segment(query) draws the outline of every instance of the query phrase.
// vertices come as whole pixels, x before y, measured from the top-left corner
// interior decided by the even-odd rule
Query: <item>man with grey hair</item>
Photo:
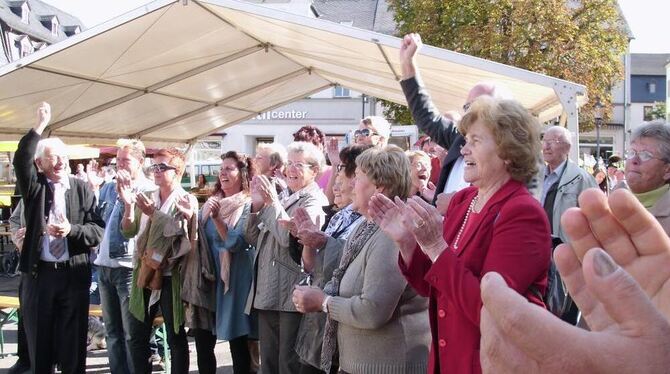
[[[20,258],[21,284],[21,305],[32,370],[36,373],[51,373],[57,361],[63,373],[84,373],[86,365],[86,348],[88,319],[89,289],[91,282],[91,269],[89,259],[90,248],[98,245],[102,238],[104,223],[97,213],[94,194],[83,181],[68,176],[66,148],[62,141],[56,138],[40,140],[42,133],[51,120],[51,109],[47,103],[42,103],[38,110],[37,123],[20,141],[13,163],[17,178],[17,185],[24,201],[26,226],[23,248]]]
[[[546,166],[544,172],[544,180],[541,197],[541,202],[548,216],[553,235],[560,238],[562,242],[567,242],[568,238],[561,227],[560,222],[560,217],[567,209],[578,206],[577,199],[580,193],[588,188],[597,187],[595,180],[588,172],[582,169],[572,161],[568,157],[572,143],[570,131],[561,126],[553,126],[546,131],[542,143],[542,150]]]
[[[629,188],[648,211],[652,213],[659,222],[667,234],[670,235],[670,187],[668,183],[670,179],[670,125],[660,121],[645,123],[633,130],[630,145],[626,152],[625,175]]]
[[[458,132],[456,122],[444,116],[435,108],[425,87],[419,76],[415,57],[422,45],[420,35],[412,33],[405,36],[400,47],[400,59],[402,71],[402,79],[400,83],[416,125],[436,143],[449,151],[442,162],[442,167],[436,188],[434,204],[440,194],[455,192],[469,186],[463,177],[465,164],[460,151],[465,142],[464,137]],[[510,95],[498,86],[490,82],[480,82],[471,88],[463,108],[466,112],[474,100],[481,96],[490,96],[501,99],[505,98],[509,99]]]

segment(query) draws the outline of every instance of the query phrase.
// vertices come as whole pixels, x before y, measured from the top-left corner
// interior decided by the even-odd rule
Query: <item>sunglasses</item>
[[[156,164],[152,164],[150,167],[150,171],[151,170],[154,172],[164,172],[168,170],[176,170],[176,167],[169,165],[165,163],[160,163]]]
[[[365,137],[369,137],[373,135],[377,135],[379,134],[367,128],[366,128],[364,129],[355,130],[354,135],[354,137],[362,136]]]

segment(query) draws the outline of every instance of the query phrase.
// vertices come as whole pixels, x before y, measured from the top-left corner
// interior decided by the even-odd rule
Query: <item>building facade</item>
[[[15,61],[49,45],[65,39],[82,31],[85,27],[79,19],[50,5],[38,0],[0,0],[0,35],[2,46],[2,52],[0,56],[0,65]]]

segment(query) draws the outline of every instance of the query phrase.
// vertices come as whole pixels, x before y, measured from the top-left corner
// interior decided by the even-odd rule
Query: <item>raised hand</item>
[[[335,173],[337,167],[341,162],[339,155],[340,150],[339,149],[339,142],[337,137],[330,137],[326,144],[326,149],[328,157],[333,168],[335,168],[334,171]]]
[[[254,178],[258,178],[258,191],[262,197],[265,205],[270,205],[274,202],[279,200],[276,190],[273,184],[267,177],[263,175],[259,175]]]
[[[403,79],[409,78],[415,75],[415,65],[414,58],[416,54],[421,48],[423,44],[420,35],[415,33],[411,33],[404,36],[401,42],[399,53],[399,58],[403,74]]]
[[[403,258],[409,259],[417,243],[405,220],[403,213],[403,209],[406,205],[397,197],[395,202],[391,200],[383,194],[375,193],[371,198],[368,208],[368,214],[379,227],[395,242],[399,245]]]
[[[221,206],[220,202],[217,198],[211,197],[207,200],[206,204],[209,204],[209,214],[211,218],[215,219],[219,217],[220,215]]]
[[[316,249],[324,247],[327,241],[327,235],[320,230],[320,216],[316,216],[316,224],[312,222],[307,212],[304,208],[300,207],[293,212],[292,220],[295,224],[297,229],[296,236],[299,240],[300,243],[307,247]]]
[[[175,206],[185,219],[189,220],[195,213],[195,209],[197,209],[197,205],[193,206],[190,195],[182,195],[176,202]]]
[[[35,132],[41,135],[44,130],[48,125],[51,119],[51,109],[50,105],[46,102],[42,102],[37,110],[37,115],[36,124],[34,127]]]
[[[142,212],[144,214],[151,217],[155,211],[156,207],[155,202],[151,198],[140,192],[136,194],[136,202],[137,206]]]
[[[590,189],[583,192],[579,198],[580,208],[571,208],[563,214],[561,221],[565,231],[571,240],[570,244],[562,245],[573,250],[578,259],[582,260],[588,250],[594,247],[604,248],[610,256],[632,276],[651,299],[654,305],[670,320],[670,239],[657,221],[639,202],[631,192],[622,189],[612,192],[608,199],[599,189]],[[593,323],[589,315],[597,311],[596,306],[589,301],[593,296],[585,289],[577,289],[572,296],[576,303],[582,305],[581,310],[589,325]]]
[[[409,226],[416,241],[419,245],[424,253],[434,262],[447,247],[447,244],[443,236],[443,218],[439,211],[433,206],[416,196],[408,198],[405,210],[405,222],[413,222]]]
[[[136,195],[133,190],[132,185],[130,174],[124,170],[118,170],[116,178],[116,187],[118,195],[121,200],[124,204],[129,205],[136,203]]]
[[[250,196],[252,201],[252,212],[256,212],[261,209],[265,205],[264,200],[260,190],[260,184],[258,176],[253,176],[250,187],[251,192]]]
[[[448,193],[443,193],[445,192],[438,194],[436,200],[436,207],[439,213],[444,217],[446,217],[449,204],[451,200],[455,193],[454,192]]]
[[[436,190],[436,186],[431,182],[429,181],[426,188],[422,188],[421,195],[425,200],[429,201],[433,201],[435,194]]]

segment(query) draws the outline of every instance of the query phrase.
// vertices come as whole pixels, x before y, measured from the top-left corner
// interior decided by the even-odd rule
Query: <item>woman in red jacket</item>
[[[399,265],[408,282],[422,295],[430,297],[430,321],[433,338],[429,363],[429,373],[481,373],[479,354],[480,334],[479,326],[482,303],[480,295],[480,280],[486,272],[495,271],[504,277],[509,286],[535,304],[545,306],[540,296],[545,292],[551,252],[550,231],[546,215],[539,203],[528,192],[526,185],[538,171],[540,162],[539,124],[519,103],[507,100],[501,101],[486,96],[475,101],[459,125],[459,130],[465,137],[466,143],[461,151],[465,162],[464,179],[472,185],[454,195],[444,218],[431,206],[415,196],[405,203],[396,198],[395,202],[380,195],[374,196],[370,209],[371,214],[379,225],[400,247]]]

